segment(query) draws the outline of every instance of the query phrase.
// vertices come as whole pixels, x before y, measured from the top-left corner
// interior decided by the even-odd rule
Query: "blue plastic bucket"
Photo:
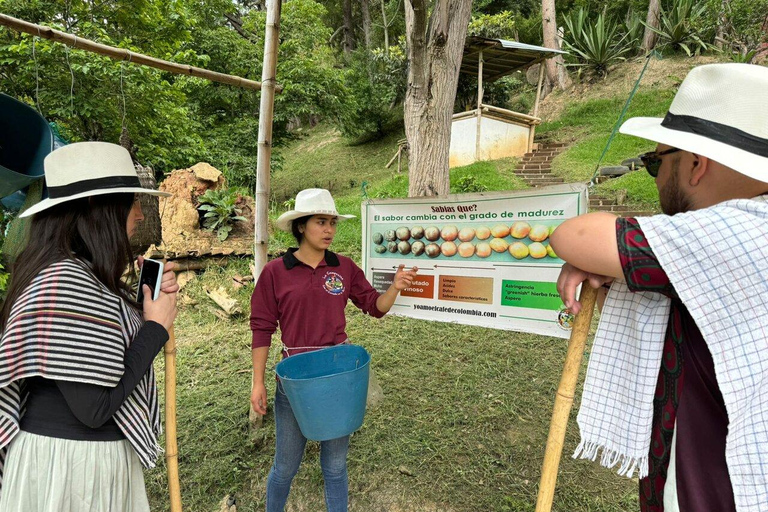
[[[369,376],[370,356],[366,350],[358,345],[341,344],[336,346],[311,352],[302,353],[285,358],[276,367],[276,372],[302,432],[308,440],[323,441],[339,438],[350,434],[361,427],[365,413]]]

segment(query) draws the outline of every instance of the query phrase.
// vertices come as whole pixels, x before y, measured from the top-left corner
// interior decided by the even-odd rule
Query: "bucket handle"
[[[281,352],[285,353],[286,357],[290,357],[290,350],[304,350],[308,349],[315,350],[320,350],[334,347],[339,345],[346,344],[350,343],[349,339],[342,342],[335,345],[329,346],[313,346],[291,347],[287,347],[283,342],[281,345]]]

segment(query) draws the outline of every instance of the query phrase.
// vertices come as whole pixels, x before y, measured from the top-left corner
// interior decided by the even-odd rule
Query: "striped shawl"
[[[124,373],[124,352],[144,322],[142,315],[98,281],[83,262],[76,260],[65,260],[53,264],[41,271],[24,290],[13,306],[5,329],[0,340],[0,481],[8,445],[19,430],[20,419],[24,415],[26,398],[25,379],[37,376],[57,380],[77,382],[115,388]],[[114,419],[146,468],[154,467],[159,449],[157,439],[160,429],[159,410],[154,372],[151,367],[136,388],[114,415]]]

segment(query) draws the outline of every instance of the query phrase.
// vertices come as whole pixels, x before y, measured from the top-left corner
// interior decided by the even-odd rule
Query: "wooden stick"
[[[171,512],[181,512],[182,509],[179,478],[176,411],[176,344],[173,326],[169,330],[169,338],[164,348],[165,366],[165,424],[166,444],[165,455],[167,470]]]
[[[48,39],[80,49],[109,57],[115,60],[139,64],[177,74],[192,76],[247,89],[259,90],[263,87],[261,83],[236,76],[203,69],[198,67],[180,64],[152,57],[127,50],[106,45],[89,40],[48,27],[27,22],[4,14],[0,14],[0,24],[19,31],[43,38]],[[272,86],[276,92],[282,92],[282,86]]]
[[[267,14],[265,34],[265,41],[262,74],[263,91],[260,100],[258,142],[255,208],[254,261],[253,277],[255,283],[268,260],[268,228],[270,173],[274,103],[274,96],[276,77],[277,56],[279,43],[279,29],[281,10],[281,0],[268,0],[266,4]],[[261,426],[264,417],[255,411],[251,405],[249,415],[249,426],[252,432]]]
[[[394,162],[397,158],[400,152],[400,147],[398,147],[398,151],[397,152],[385,166],[385,168],[389,168]]]
[[[582,360],[594,310],[597,294],[597,290],[592,287],[585,281],[581,288],[580,300],[582,308],[575,320],[568,347],[563,371],[556,396],[545,453],[535,512],[550,512],[552,507],[559,465],[562,453],[567,424],[572,406]]]

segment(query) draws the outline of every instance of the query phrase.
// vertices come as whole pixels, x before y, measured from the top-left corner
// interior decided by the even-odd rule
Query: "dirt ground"
[[[616,67],[609,72],[609,79],[598,78],[592,81],[576,82],[567,94],[557,91],[549,95],[541,101],[539,115],[545,122],[557,119],[568,104],[575,101],[580,102],[595,99],[612,98],[618,96],[628,96],[646,62],[644,58],[631,60]],[[673,57],[665,58],[663,67],[655,58],[650,62],[640,84],[644,89],[655,88],[667,89],[677,87],[691,68],[705,64],[721,62],[724,58],[716,56],[701,56],[693,58]],[[596,83],[601,86],[595,88]]]

